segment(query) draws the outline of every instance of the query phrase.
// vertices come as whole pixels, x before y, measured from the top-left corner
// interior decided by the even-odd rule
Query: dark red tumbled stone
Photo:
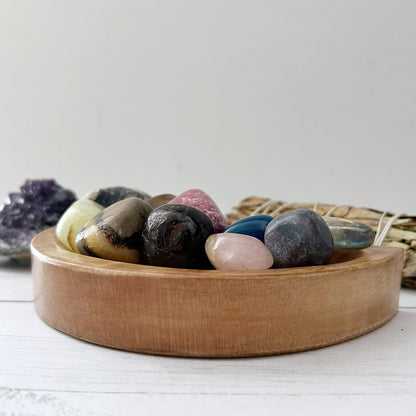
[[[191,189],[182,193],[173,199],[168,203],[173,204],[182,204],[190,206],[197,208],[203,212],[210,217],[213,222],[215,231],[216,233],[220,233],[224,231],[227,226],[227,221],[225,217],[217,205],[212,199],[212,198],[203,191],[199,189]]]

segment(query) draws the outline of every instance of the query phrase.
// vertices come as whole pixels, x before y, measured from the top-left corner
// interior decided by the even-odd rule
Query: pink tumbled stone
[[[213,200],[203,191],[199,189],[191,189],[182,193],[170,201],[169,200],[169,204],[181,204],[191,206],[196,208],[203,212],[211,218],[214,224],[214,229],[216,233],[220,233],[224,231],[227,226],[227,222],[225,217],[220,210]]]
[[[261,270],[270,268],[274,263],[273,257],[265,245],[259,239],[247,235],[230,233],[220,233],[209,236],[205,244],[205,251],[211,263],[216,269],[225,270]]]

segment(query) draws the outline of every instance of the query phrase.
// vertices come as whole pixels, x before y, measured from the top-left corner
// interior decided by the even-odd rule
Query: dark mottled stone
[[[264,235],[266,228],[269,222],[274,218],[268,215],[254,215],[243,219],[236,222],[229,226],[225,231],[227,233],[235,233],[249,235],[254,237],[264,242]]]
[[[124,199],[113,204],[103,210],[99,213],[87,224],[81,229],[76,238],[76,248],[81,254],[85,254],[106,259],[136,263],[140,262],[140,243],[141,233],[145,223],[152,209],[148,203],[139,198],[132,197]]]
[[[30,243],[33,237],[41,231],[52,226],[56,225],[61,216],[70,205],[76,200],[76,196],[74,192],[61,186],[52,179],[44,180],[27,180],[20,188],[21,192],[16,192],[10,193],[8,199],[5,203],[0,212],[0,254],[11,256],[30,256]]]
[[[97,191],[93,191],[84,196],[84,199],[90,199],[104,207],[108,207],[112,204],[127,198],[134,197],[147,201],[150,197],[148,194],[142,191],[120,186],[115,187],[109,187],[100,189]]]
[[[318,265],[329,264],[333,251],[333,239],[329,229],[322,217],[312,210],[306,209],[298,209],[281,215],[273,219],[268,225],[265,232],[265,243],[274,257],[276,267],[288,267]]]
[[[161,266],[179,268],[210,268],[210,263],[205,252],[205,242],[209,235],[214,234],[214,228],[213,221],[208,216],[198,209],[193,207],[180,204],[167,204],[155,209],[149,216],[143,231],[143,245],[142,254],[148,264],[156,266]]]
[[[353,221],[341,218],[331,217],[323,217],[331,232],[334,242],[334,250],[350,250],[367,248],[373,244],[375,236],[375,231],[368,225],[357,221]]]

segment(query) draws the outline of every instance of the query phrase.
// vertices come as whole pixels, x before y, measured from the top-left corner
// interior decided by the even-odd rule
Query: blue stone
[[[292,267],[329,264],[333,251],[333,239],[329,228],[321,216],[312,210],[306,209],[297,209],[281,215],[273,219],[268,225],[265,232],[265,244],[273,255],[276,267]]]
[[[367,248],[373,244],[375,236],[375,232],[369,225],[356,221],[333,217],[323,217],[331,232],[334,242],[334,250],[350,250]]]
[[[267,226],[272,219],[273,221],[273,217],[266,215],[254,215],[243,219],[236,222],[229,226],[224,232],[229,233],[245,234],[246,235],[252,236],[264,242],[264,234]]]

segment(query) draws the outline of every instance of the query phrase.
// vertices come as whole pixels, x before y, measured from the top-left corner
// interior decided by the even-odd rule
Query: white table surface
[[[416,291],[402,289],[398,314],[386,325],[367,335],[338,345],[307,352],[268,357],[241,359],[187,359],[136,354],[103,347],[78,340],[52,329],[37,317],[32,300],[32,283],[29,269],[17,266],[4,258],[0,258],[0,416],[119,415],[315,415],[412,415],[416,413]]]

